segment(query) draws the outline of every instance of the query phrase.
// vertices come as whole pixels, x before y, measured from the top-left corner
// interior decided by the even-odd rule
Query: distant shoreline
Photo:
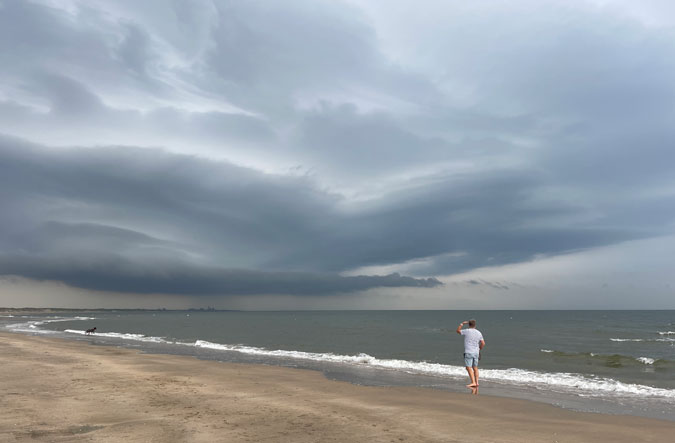
[[[667,312],[671,311],[675,312],[675,308],[671,309],[514,309],[422,309],[418,310],[404,309],[387,310],[383,309],[310,309],[302,310],[298,309],[282,310],[260,310],[201,308],[170,309],[168,308],[70,308],[30,307],[0,307],[0,315],[7,314],[43,314],[63,312],[114,312],[118,311],[123,312],[137,311],[144,312],[302,312],[351,311],[422,311],[465,312],[481,312],[485,311],[494,312],[506,312],[529,311],[536,312],[540,311],[545,312],[549,311],[570,312],[580,311],[581,312],[590,312],[594,311],[603,312],[628,312],[632,311],[657,312]]]
[[[128,312],[132,311],[149,312],[241,312],[241,310],[223,309],[194,308],[182,309],[148,308],[32,308],[28,307],[16,308],[12,308],[0,307],[0,315],[7,314],[17,314],[21,315],[36,314],[44,314],[64,312]]]

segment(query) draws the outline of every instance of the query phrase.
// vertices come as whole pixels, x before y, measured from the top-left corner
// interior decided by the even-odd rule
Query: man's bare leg
[[[475,366],[472,368],[474,373],[474,377],[472,377],[472,380],[475,384],[475,386],[479,386],[479,381],[478,383],[479,377],[479,371],[477,366]]]
[[[468,385],[466,386],[469,387],[473,387],[477,386],[477,381],[476,383],[474,372],[471,367],[466,367],[466,369],[469,375],[471,383]]]

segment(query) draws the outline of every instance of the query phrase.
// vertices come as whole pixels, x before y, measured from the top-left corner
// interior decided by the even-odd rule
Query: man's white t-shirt
[[[479,343],[483,338],[482,333],[478,330],[474,328],[470,328],[468,329],[463,329],[460,331],[464,338],[464,352],[467,354],[478,354],[480,351]]]

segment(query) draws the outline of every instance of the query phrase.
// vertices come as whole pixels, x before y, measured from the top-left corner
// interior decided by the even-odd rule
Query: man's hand
[[[468,323],[468,321],[463,321],[458,327],[456,331],[456,332],[458,332],[456,333],[461,335],[461,330],[463,326],[463,325]]]

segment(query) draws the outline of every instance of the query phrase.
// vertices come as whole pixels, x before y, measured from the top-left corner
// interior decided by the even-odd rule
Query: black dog
[[[97,328],[95,326],[94,328],[88,329],[86,330],[85,334],[88,335],[89,335],[95,332]]]

